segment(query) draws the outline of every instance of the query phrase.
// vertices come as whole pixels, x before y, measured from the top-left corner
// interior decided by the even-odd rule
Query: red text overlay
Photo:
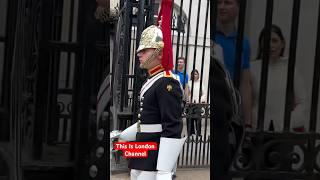
[[[121,150],[123,151],[123,155],[124,157],[135,158],[146,158],[148,155],[148,151],[151,150],[157,150],[157,143],[153,142],[118,142],[114,143],[114,149],[117,150]]]

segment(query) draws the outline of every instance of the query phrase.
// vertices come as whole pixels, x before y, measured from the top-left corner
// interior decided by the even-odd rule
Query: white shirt
[[[283,58],[278,61],[280,62],[273,63],[269,62],[268,73],[267,88],[264,124],[264,130],[268,130],[271,120],[273,120],[274,130],[277,131],[282,131],[284,122],[285,103],[287,80],[288,60],[287,58]],[[302,79],[300,74],[295,69],[294,84],[294,92],[296,105],[295,109],[291,113],[291,127],[298,127],[305,126],[307,120],[306,117],[306,106],[307,98]],[[262,60],[256,60],[251,63],[252,80],[254,104],[253,113],[253,119],[255,124],[257,121],[257,117],[259,102],[259,94],[261,74]]]
[[[200,81],[199,79],[196,81],[194,81],[193,89],[193,93],[192,100],[189,102],[194,103],[199,103],[207,101],[206,100],[206,96],[204,92],[204,89],[202,89],[202,94],[200,92]],[[192,83],[191,79],[188,83],[188,85],[190,92],[189,99],[191,98],[192,88]],[[201,99],[200,99],[201,101],[199,102],[199,95],[201,94]]]

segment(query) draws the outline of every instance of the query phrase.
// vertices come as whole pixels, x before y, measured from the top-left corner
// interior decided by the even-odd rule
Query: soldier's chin
[[[139,67],[142,69],[146,69],[145,65],[141,63],[140,63]]]

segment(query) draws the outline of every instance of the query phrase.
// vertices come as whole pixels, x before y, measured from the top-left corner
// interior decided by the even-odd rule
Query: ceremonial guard
[[[148,79],[143,85],[140,92],[139,99],[140,108],[138,114],[138,122],[124,130],[120,135],[120,139],[125,141],[148,142],[156,142],[158,146],[158,150],[149,150],[147,158],[133,158],[129,159],[129,168],[131,168],[131,180],[172,180],[172,172],[186,138],[181,139],[182,125],[182,106],[183,94],[181,86],[174,74],[170,71],[173,67],[171,37],[170,34],[171,0],[163,0],[160,12],[161,22],[161,26],[151,25],[142,32],[140,43],[137,52],[140,63],[140,68],[148,70]]]

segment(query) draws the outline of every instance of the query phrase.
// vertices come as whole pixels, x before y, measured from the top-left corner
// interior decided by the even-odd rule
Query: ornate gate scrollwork
[[[242,177],[251,177],[250,172],[270,172],[271,177],[303,177],[312,176],[316,177],[320,169],[320,145],[314,145],[314,142],[318,142],[318,139],[311,133],[305,134],[283,133],[261,132],[249,132],[240,152],[236,157],[232,167],[232,172]],[[255,177],[261,176],[255,173]],[[309,170],[311,166],[312,172]]]

